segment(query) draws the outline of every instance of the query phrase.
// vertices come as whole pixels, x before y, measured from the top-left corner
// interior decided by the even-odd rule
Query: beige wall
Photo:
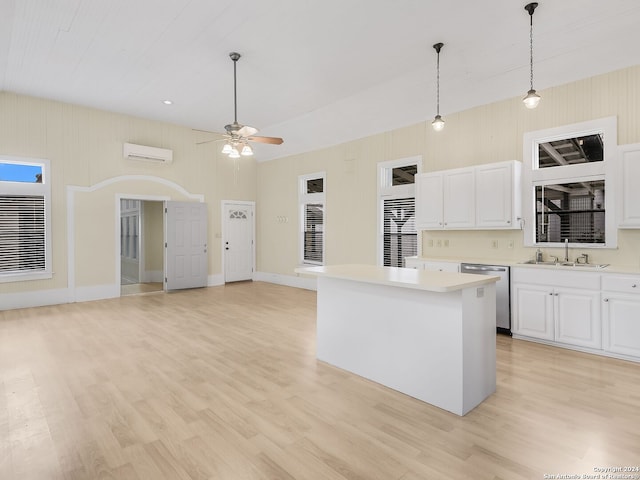
[[[221,274],[220,219],[221,199],[242,200],[256,200],[256,168],[254,160],[242,158],[238,164],[218,153],[219,143],[196,145],[204,136],[188,128],[47,100],[0,92],[0,155],[49,159],[51,163],[52,197],[52,217],[53,279],[47,280],[7,283],[0,283],[0,295],[67,288],[70,277],[68,270],[69,258],[67,252],[70,239],[75,242],[75,281],[78,288],[116,284],[115,270],[119,257],[119,247],[115,240],[117,195],[146,196],[185,200],[192,198],[184,194],[203,197],[208,206],[209,236],[209,275]],[[124,160],[121,147],[127,142],[172,149],[175,160],[169,166]],[[91,191],[76,191],[72,206],[66,201],[70,185]],[[68,238],[67,227],[72,222],[73,238]]]
[[[526,110],[519,97],[445,116],[446,128],[437,134],[430,128],[430,121],[318,151],[258,164],[258,220],[258,271],[291,276],[298,262],[297,176],[326,170],[326,264],[350,262],[376,263],[376,170],[377,162],[422,155],[424,172],[514,159],[523,161],[523,133],[610,116],[618,117],[618,145],[640,142],[640,66],[622,70],[542,91],[543,100],[537,110]],[[423,232],[423,256],[518,260],[532,257],[533,249],[523,247],[523,237],[520,231],[449,231],[445,232]],[[594,262],[640,265],[640,230],[620,230],[618,250],[590,250],[590,255]],[[289,223],[277,223],[279,215],[288,215]],[[437,247],[439,240],[449,239],[449,247]],[[498,241],[499,249],[491,248],[494,240]],[[512,240],[515,248],[507,248]],[[429,239],[435,240],[429,248]]]
[[[640,143],[640,65],[631,68],[542,91],[543,100],[537,110],[525,110],[518,97],[446,116],[446,130],[437,134],[431,130],[429,121],[321,150],[262,163],[242,158],[237,164],[218,153],[218,143],[195,145],[203,137],[187,128],[48,100],[28,97],[5,92],[0,93],[0,155],[43,158],[51,160],[53,279],[0,284],[0,294],[16,294],[67,288],[71,276],[81,288],[116,283],[115,271],[119,253],[115,238],[116,195],[143,195],[184,200],[186,194],[203,196],[209,210],[209,275],[221,274],[220,200],[256,200],[258,271],[291,276],[298,262],[298,231],[297,176],[325,170],[326,176],[326,263],[357,262],[375,264],[377,251],[376,186],[377,162],[422,155],[423,172],[511,159],[522,160],[522,136],[526,132],[610,116],[618,118],[618,144]],[[524,248],[520,231],[490,231],[482,232],[424,232],[422,254],[437,257],[455,256],[516,259],[532,257],[531,249]],[[620,231],[618,250],[592,252],[593,262],[640,264],[640,230]],[[173,149],[174,164],[161,166],[130,162],[122,158],[122,143],[129,142]],[[68,241],[75,242],[73,275],[69,275]],[[449,239],[449,247],[428,247],[429,239]],[[70,185],[88,190],[75,192],[73,205],[68,204],[67,195]],[[72,239],[67,237],[68,217],[73,225]],[[493,241],[498,240],[499,249],[490,248]],[[144,180],[130,178],[135,175],[148,177]],[[279,222],[278,217],[287,217],[289,222]],[[505,247],[513,240],[514,249]]]

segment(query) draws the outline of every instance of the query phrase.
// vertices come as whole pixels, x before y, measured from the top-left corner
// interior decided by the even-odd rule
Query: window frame
[[[377,265],[384,266],[384,201],[389,200],[413,197],[415,203],[415,177],[413,184],[406,184],[393,186],[393,169],[395,168],[416,165],[416,175],[422,173],[422,156],[418,155],[392,160],[378,162],[377,167],[378,172],[377,179]],[[416,227],[417,255],[421,255],[422,234],[421,230]]]
[[[0,156],[0,163],[33,166],[40,166],[42,173],[42,183],[17,182],[0,180],[0,195],[21,195],[40,196],[44,197],[44,213],[45,235],[44,250],[45,248],[45,268],[41,271],[0,273],[0,283],[4,283],[48,279],[53,278],[52,261],[51,230],[51,174],[50,163],[49,159],[24,158],[9,156]]]
[[[298,257],[298,261],[300,265],[309,265],[320,266],[325,264],[326,258],[326,172],[325,171],[302,175],[298,177],[299,228],[298,241],[299,248]],[[321,204],[323,208],[322,253],[322,261],[318,262],[305,259],[305,246],[306,206],[310,204]],[[307,182],[311,180],[320,179],[321,178],[323,182],[323,191],[315,193],[307,193]]]
[[[587,248],[610,249],[617,248],[617,235],[615,199],[616,185],[615,171],[617,150],[617,117],[607,117],[605,118],[525,133],[523,140],[523,197],[522,202],[524,226],[524,246],[529,247],[561,248],[566,245],[562,242],[538,242],[536,236],[536,199],[535,190],[537,186],[554,184],[577,183],[595,180],[604,180],[605,186],[605,243],[568,243],[571,248]],[[596,134],[603,133],[604,142],[603,161],[597,162],[541,168],[538,167],[538,150],[541,143]]]

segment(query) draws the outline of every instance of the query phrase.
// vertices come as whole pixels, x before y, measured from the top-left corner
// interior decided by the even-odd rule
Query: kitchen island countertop
[[[344,265],[337,265],[310,267],[302,267],[294,269],[296,273],[310,275],[335,278],[389,286],[401,287],[434,292],[450,292],[472,287],[493,283],[498,280],[498,276],[477,275],[446,272],[435,272],[423,270],[355,264],[346,264]]]

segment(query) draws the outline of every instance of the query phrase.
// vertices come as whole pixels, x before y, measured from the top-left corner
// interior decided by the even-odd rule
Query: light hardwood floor
[[[111,300],[0,312],[0,479],[152,479],[328,479],[332,480],[501,479],[543,479],[545,475],[592,475],[595,468],[640,465],[640,368],[637,364],[498,337],[498,391],[465,417],[459,417],[315,360],[315,292],[255,282],[166,294],[124,297]]]

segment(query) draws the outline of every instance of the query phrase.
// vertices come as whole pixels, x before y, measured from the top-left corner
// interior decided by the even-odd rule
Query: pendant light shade
[[[439,109],[439,105],[440,89],[439,85],[440,81],[440,71],[439,60],[440,52],[444,44],[442,43],[437,43],[432,46],[437,51],[437,79],[436,86],[437,106],[436,115],[432,123],[432,126],[435,131],[441,131],[444,127],[445,123],[440,114]]]
[[[444,127],[445,123],[441,116],[436,114],[435,118],[432,123],[432,126],[435,131],[441,131]]]
[[[523,100],[524,103],[527,108],[532,109],[536,108],[541,100],[541,96],[537,94],[533,86],[533,15],[538,3],[534,2],[526,5],[524,8],[529,14],[530,18],[530,88]]]
[[[251,147],[247,144],[245,144],[242,148],[241,152],[240,152],[242,156],[251,156],[253,155],[253,151]]]

